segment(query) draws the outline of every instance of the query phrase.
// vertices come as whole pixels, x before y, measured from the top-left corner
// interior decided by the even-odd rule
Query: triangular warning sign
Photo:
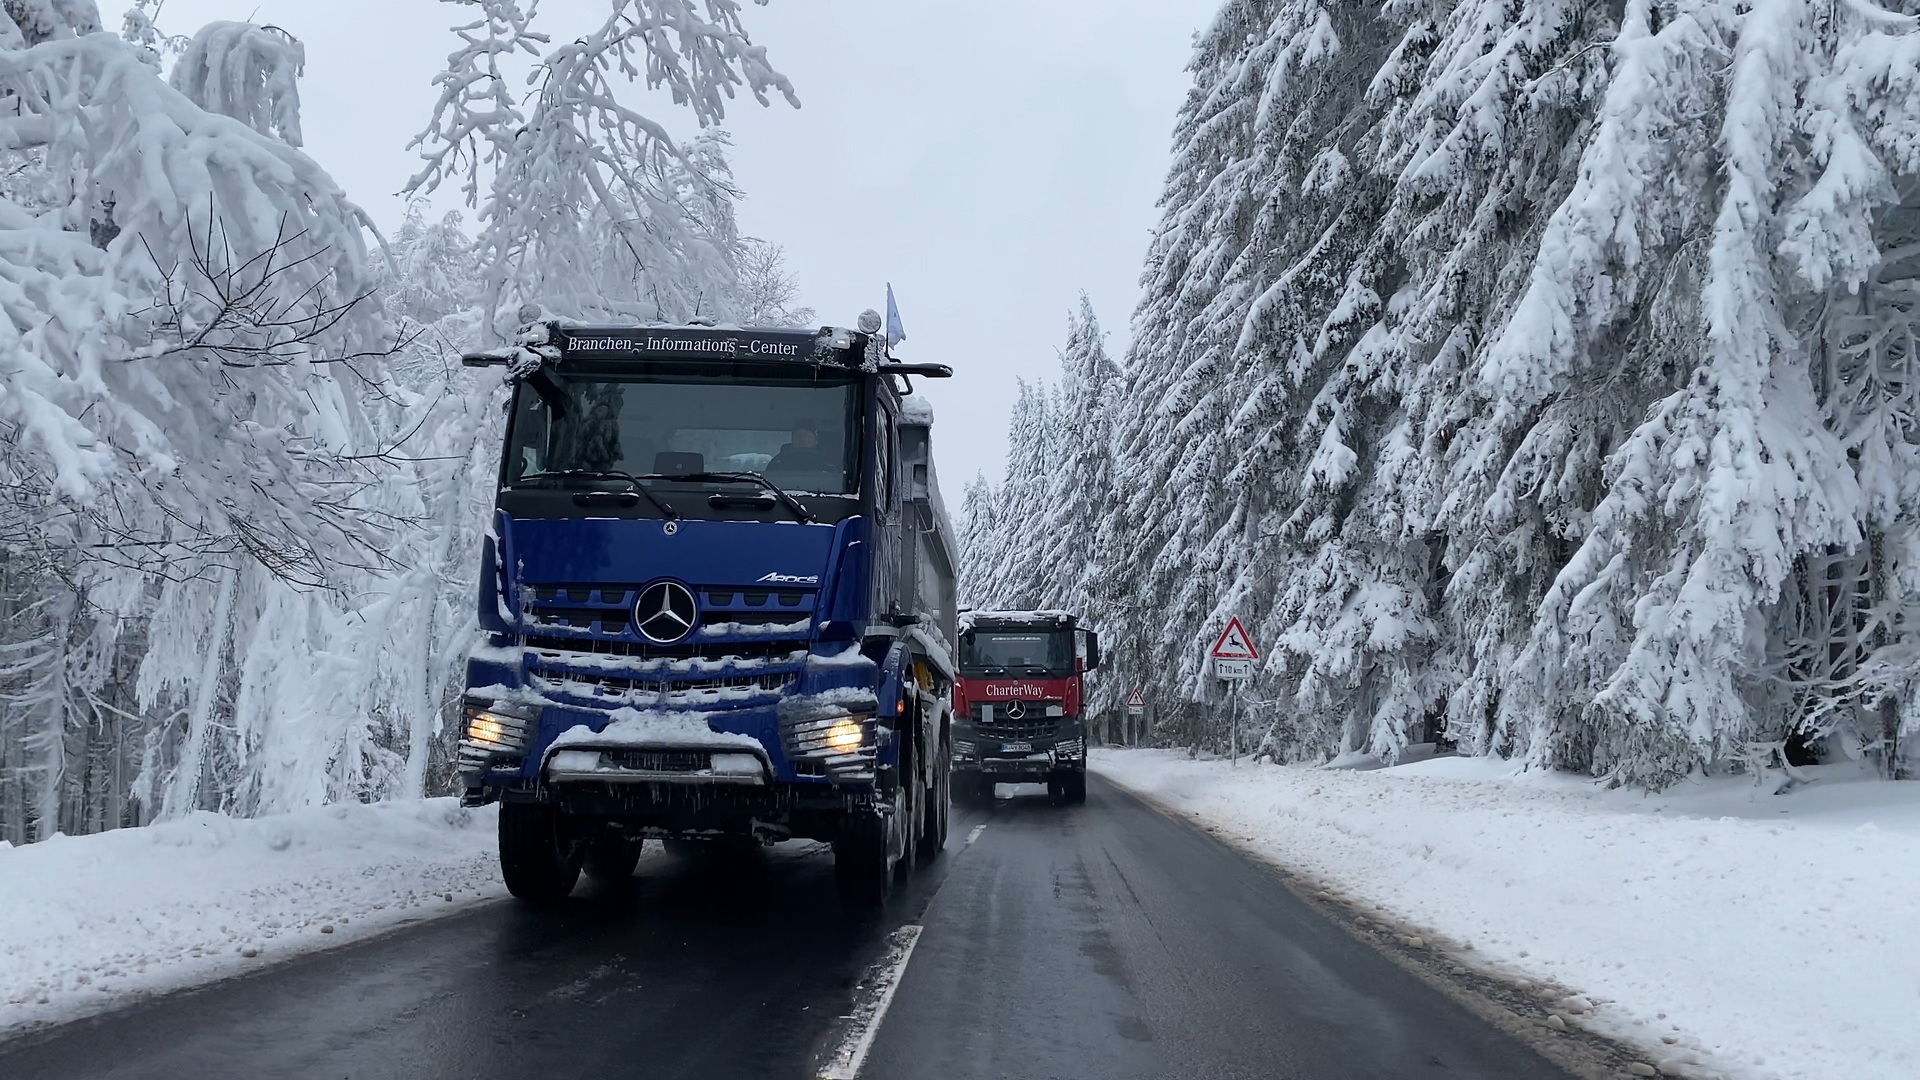
[[[1211,656],[1216,659],[1227,660],[1258,660],[1259,654],[1249,635],[1237,617],[1233,617],[1211,651]]]
[[[1144,707],[1146,703],[1142,689],[1136,688],[1131,694],[1125,704],[1130,707]]]

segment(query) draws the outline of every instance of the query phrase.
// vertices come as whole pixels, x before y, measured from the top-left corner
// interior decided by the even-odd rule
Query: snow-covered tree
[[[1830,752],[1865,752],[1894,770],[1912,719],[1910,319],[1919,23],[1908,9],[1849,3],[1394,1],[1374,10],[1295,0],[1230,0],[1199,39],[1127,366],[1103,570],[1143,648],[1117,650],[1116,668],[1151,685],[1159,702],[1200,695],[1203,645],[1235,613],[1271,647],[1255,691],[1286,704],[1267,739],[1276,756],[1311,759],[1357,748],[1392,758],[1408,740],[1440,733],[1464,747],[1657,787],[1700,767],[1759,766]]]
[[[187,42],[173,66],[170,81],[176,89],[207,111],[229,116],[264,134],[275,135],[294,147],[302,145],[298,80],[304,70],[305,52],[301,42],[278,28],[224,21],[209,24]]]
[[[1093,623],[1098,621],[1093,606],[1102,569],[1097,551],[1100,527],[1112,488],[1112,413],[1121,370],[1106,354],[1103,334],[1090,300],[1084,296],[1069,321],[1067,345],[1060,354],[1061,375],[1054,401],[1053,438],[1046,467],[1049,492],[1045,523],[1033,556],[1050,569],[1047,605],[1080,613]]]
[[[1111,427],[1121,372],[1105,352],[1104,337],[1090,302],[1084,298],[1069,320],[1067,345],[1060,353],[1061,376],[1057,387],[1021,379],[1008,421],[1009,447],[1006,473],[997,488],[980,476],[967,487],[962,520],[962,581],[964,601],[976,607],[1021,609],[1052,608],[1075,611],[1094,627],[1102,624],[1103,576],[1098,547],[1103,519],[1111,502]]]
[[[991,583],[984,579],[996,562],[1001,535],[996,515],[997,494],[982,472],[965,486],[959,523],[959,604],[971,608],[990,607]]]
[[[533,305],[570,317],[615,321],[670,321],[727,315],[720,309],[736,290],[734,267],[740,240],[731,212],[732,187],[724,166],[724,137],[711,132],[688,144],[674,139],[659,121],[621,102],[623,82],[665,89],[706,130],[724,119],[726,105],[742,88],[764,105],[775,92],[797,105],[791,86],[747,35],[737,4],[671,0],[616,0],[600,26],[562,36],[545,33],[536,8],[509,0],[458,0],[474,17],[455,29],[461,43],[436,81],[442,92],[431,126],[414,141],[426,162],[408,189],[422,195],[456,182],[481,219],[477,256],[482,270],[482,307],[495,333],[511,332],[522,306]]]
[[[737,296],[733,302],[735,317],[742,326],[809,327],[815,325],[817,315],[814,309],[801,304],[801,290],[798,280],[786,265],[784,247],[754,237],[741,240],[735,266]]]

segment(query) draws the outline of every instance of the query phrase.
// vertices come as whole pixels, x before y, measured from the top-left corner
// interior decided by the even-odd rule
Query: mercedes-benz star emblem
[[[1006,718],[1017,721],[1023,718],[1026,712],[1026,708],[1023,701],[1016,699],[1009,703],[1006,707]]]
[[[661,581],[648,586],[641,592],[634,609],[635,625],[641,635],[656,644],[674,644],[684,639],[694,630],[697,619],[696,601],[691,591],[677,582]]]

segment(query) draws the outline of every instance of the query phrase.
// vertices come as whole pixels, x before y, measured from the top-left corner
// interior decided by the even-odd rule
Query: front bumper
[[[1085,739],[1079,734],[1049,742],[1042,740],[1022,742],[1011,747],[1000,741],[980,739],[970,731],[955,735],[954,771],[991,775],[1005,782],[1022,782],[1045,779],[1047,775],[1064,771],[1082,771],[1086,764]]]

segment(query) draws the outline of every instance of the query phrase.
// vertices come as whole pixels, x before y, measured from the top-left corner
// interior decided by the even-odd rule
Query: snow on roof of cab
[[[1028,625],[1033,626],[1054,626],[1077,618],[1073,613],[1056,609],[1040,609],[1023,611],[997,610],[979,610],[962,612],[959,617],[959,630],[963,633],[970,631],[976,622],[1003,624],[1014,626]]]

